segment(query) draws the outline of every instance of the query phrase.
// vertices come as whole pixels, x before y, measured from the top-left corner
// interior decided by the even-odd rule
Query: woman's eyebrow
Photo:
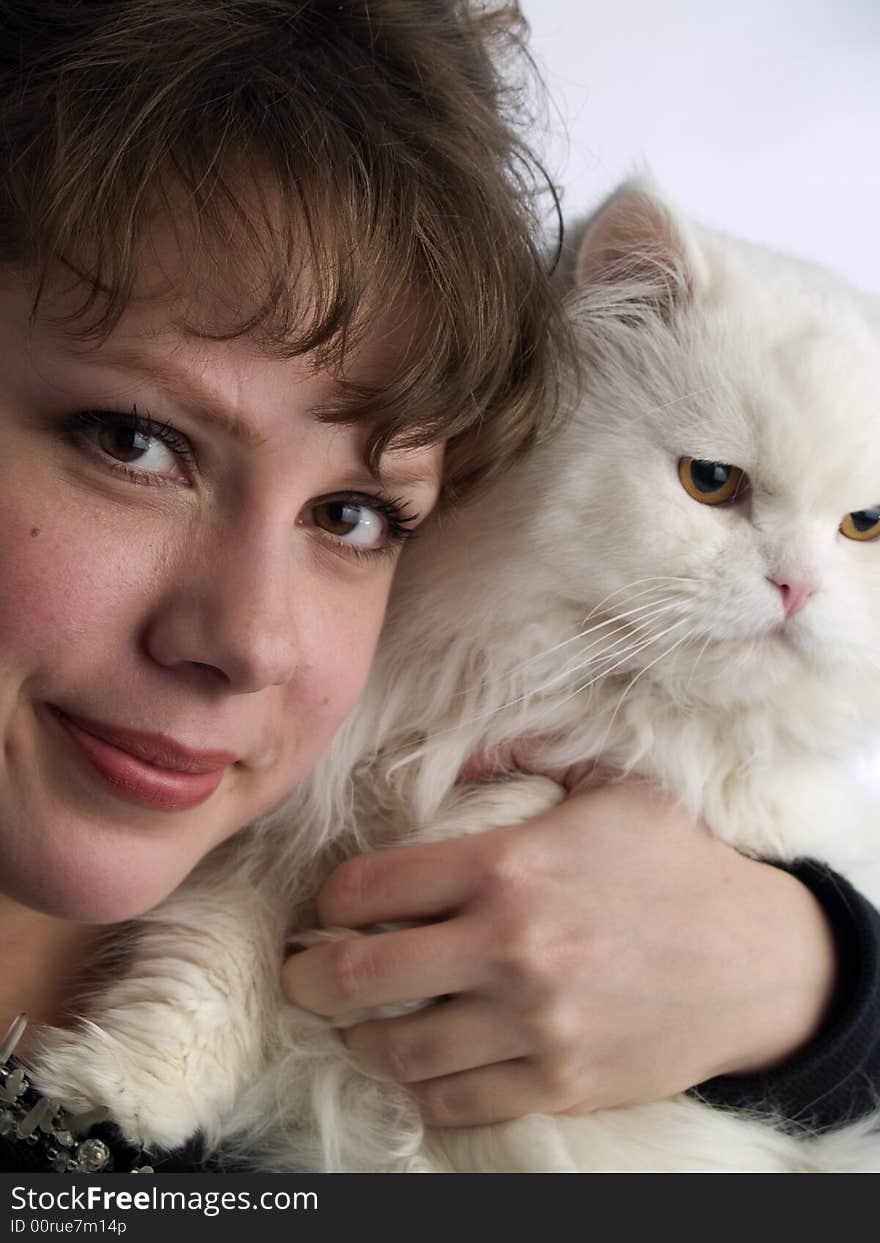
[[[217,393],[211,386],[188,371],[175,369],[169,362],[158,363],[137,351],[122,348],[111,351],[105,350],[92,355],[76,353],[76,359],[127,372],[147,380],[173,398],[185,400],[194,416],[215,425],[232,438],[254,449],[264,443],[265,437],[251,424],[227,408]]]
[[[252,448],[258,448],[265,443],[265,436],[250,423],[229,409],[215,390],[206,382],[185,369],[179,369],[167,360],[159,361],[135,349],[120,347],[87,354],[77,352],[74,356],[77,360],[104,366],[143,378],[174,399],[185,403],[193,417],[214,425],[235,440]],[[437,469],[433,464],[396,460],[392,453],[371,475],[384,487],[407,489],[436,483]]]

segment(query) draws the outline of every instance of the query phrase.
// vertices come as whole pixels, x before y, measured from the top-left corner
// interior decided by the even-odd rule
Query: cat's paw
[[[190,1093],[184,1059],[169,1057],[161,1041],[152,1038],[148,1027],[124,1035],[109,1032],[93,1022],[85,1022],[71,1032],[49,1030],[43,1042],[35,1078],[42,1093],[60,1102],[70,1113],[81,1114],[103,1106],[128,1142],[139,1146],[172,1149],[186,1142],[198,1127],[197,1119],[201,1111]]]
[[[190,1015],[169,1005],[142,1005],[96,1016],[99,1021],[83,1020],[72,1030],[48,1029],[35,1060],[35,1080],[40,1090],[77,1114],[104,1105],[127,1141],[151,1149],[175,1149],[200,1131],[207,1139],[216,1134],[248,1076],[259,1068],[259,1056],[248,1024],[233,1026],[226,1016]]]

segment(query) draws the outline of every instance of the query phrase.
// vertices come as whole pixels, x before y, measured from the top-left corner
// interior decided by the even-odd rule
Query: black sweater
[[[811,890],[821,905],[835,935],[838,961],[837,991],[827,1019],[818,1036],[784,1064],[765,1074],[750,1076],[724,1076],[707,1081],[693,1090],[711,1105],[768,1112],[811,1130],[830,1130],[874,1111],[880,1103],[880,913],[847,882],[820,864],[805,860],[786,868]]]

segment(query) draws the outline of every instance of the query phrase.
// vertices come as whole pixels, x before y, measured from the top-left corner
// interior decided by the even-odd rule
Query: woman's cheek
[[[83,603],[94,587],[76,539],[63,539],[52,522],[35,515],[30,526],[17,522],[11,527],[5,523],[0,538],[0,642],[7,657],[43,650],[48,645],[68,645],[83,629]]]
[[[54,514],[48,518],[35,514],[28,524],[1,527],[0,542],[0,643],[6,659],[38,652],[68,661],[78,653],[103,649],[105,659],[112,657],[111,641],[118,636],[117,621],[133,591],[139,594],[145,568],[144,548],[128,552],[94,527],[84,529],[73,520],[61,525]]]
[[[326,744],[358,700],[368,676],[383,621],[391,580],[390,574],[378,576],[354,597],[341,595],[338,599],[328,601],[315,610],[310,620],[308,636],[301,634],[301,653],[299,687],[290,687],[297,699],[299,710],[306,709]]]

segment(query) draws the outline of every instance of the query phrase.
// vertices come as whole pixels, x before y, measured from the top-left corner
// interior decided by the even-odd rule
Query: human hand
[[[428,996],[447,997],[442,1003],[404,1016],[361,1023],[343,1033],[349,1049],[366,1069],[408,1085],[429,1125],[470,1125],[538,1112],[578,1112],[666,1097],[718,1074],[756,1072],[784,1060],[817,1031],[832,993],[835,967],[833,940],[821,909],[807,889],[785,872],[741,855],[692,822],[672,800],[641,780],[627,780],[573,795],[565,803],[523,825],[437,843],[409,846],[348,860],[331,875],[318,901],[321,923],[357,927],[388,920],[437,920],[418,927],[316,946],[288,960],[282,980],[291,1002],[333,1017],[366,1007]]]

